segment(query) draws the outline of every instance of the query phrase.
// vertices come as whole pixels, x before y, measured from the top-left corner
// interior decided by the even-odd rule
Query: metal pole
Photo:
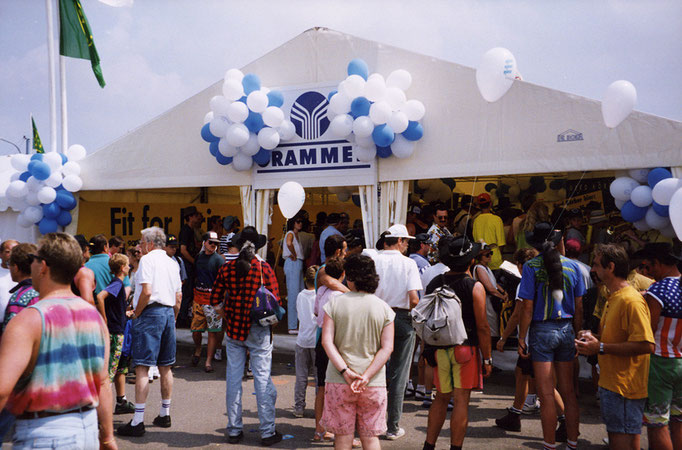
[[[57,151],[57,120],[56,97],[56,83],[55,62],[55,58],[53,16],[53,0],[45,0],[47,19],[47,33],[48,55],[49,90],[50,102],[50,130],[51,134],[50,139],[50,147],[48,151]]]
[[[60,83],[61,93],[60,97],[61,111],[61,153],[65,154],[68,146],[68,127],[67,104],[65,64],[66,58],[60,55],[59,57],[60,79]]]

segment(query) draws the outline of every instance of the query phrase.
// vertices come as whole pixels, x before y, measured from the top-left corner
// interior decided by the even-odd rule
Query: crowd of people
[[[227,442],[234,444],[243,441],[242,384],[246,373],[253,377],[262,445],[269,446],[282,440],[275,418],[277,391],[272,379],[273,324],[282,319],[296,340],[293,417],[303,417],[310,374],[315,378],[315,442],[334,441],[335,448],[380,448],[379,436],[396,441],[406,434],[401,422],[405,397],[414,396],[429,408],[423,449],[433,449],[450,409],[450,449],[461,449],[467,432],[469,397],[493,371],[493,351],[518,351],[513,403],[494,423],[509,432],[521,431],[523,413],[540,412],[544,449],[554,449],[559,441],[574,449],[578,443],[580,417],[576,389],[580,354],[590,362],[610,448],[639,448],[642,425],[646,425],[651,448],[682,449],[682,296],[679,249],[666,242],[651,243],[629,230],[614,233],[603,210],[563,210],[529,198],[522,201],[525,211],[495,211],[488,193],[476,197],[464,196],[454,210],[442,204],[413,204],[404,224],[392,224],[375,243],[365,243],[361,220],[352,225],[348,213],[317,214],[314,225],[305,210],[289,220],[281,243],[270,241],[250,225],[240,229],[239,218],[211,216],[202,231],[203,215],[194,207],[185,208],[179,238],[153,227],[142,230],[140,241],[128,246],[118,237],[47,234],[36,245],[6,240],[0,246],[0,438],[12,429],[16,448],[30,448],[47,439],[57,446],[116,448],[115,435],[138,437],[145,434],[145,413],[150,380],[160,377],[161,404],[153,425],[171,428],[172,368],[176,363],[176,327],[189,327],[195,344],[190,363],[197,367],[202,357],[202,335],[208,333],[204,371],[213,372],[213,361],[226,359]],[[434,346],[417,338],[411,311],[423,299],[439,295],[445,289],[458,299],[467,340],[458,345]],[[125,378],[130,369],[136,374],[134,402],[125,396]],[[112,414],[132,414],[132,419],[114,431]],[[286,296],[276,278],[278,265],[284,272]],[[257,253],[267,247],[266,259]]]

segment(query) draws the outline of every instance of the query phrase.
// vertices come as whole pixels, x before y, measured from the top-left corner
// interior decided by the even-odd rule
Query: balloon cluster
[[[281,108],[284,100],[281,92],[263,87],[258,76],[254,74],[243,74],[239,69],[230,69],[226,73],[222,90],[224,94],[212,97],[209,104],[211,111],[206,114],[201,132],[202,138],[209,143],[209,150],[220,165],[232,164],[235,170],[241,171],[249,170],[254,162],[262,166],[269,162],[272,150],[278,146],[280,142],[290,140],[295,135],[295,126],[290,120],[286,120]]]
[[[9,184],[4,194],[4,202],[15,211],[21,211],[16,222],[21,226],[27,228],[34,224],[38,226],[41,233],[44,234],[57,231],[59,226],[65,227],[72,222],[71,211],[78,204],[72,193],[79,191],[83,183],[80,177],[81,168],[78,162],[86,156],[86,149],[80,145],[72,145],[67,151],[66,155],[55,152],[29,155],[19,154],[11,156],[11,165],[17,171],[11,175]]]
[[[634,169],[628,171],[628,176],[617,177],[610,185],[610,192],[615,201],[615,205],[619,209],[624,220],[633,223],[634,227],[641,231],[656,229],[660,231],[662,235],[673,238],[676,231],[678,236],[682,238],[682,180],[673,177],[668,169],[660,167],[652,169]]]
[[[422,138],[424,132],[420,121],[426,112],[422,102],[413,99],[407,100],[405,93],[412,83],[412,78],[409,72],[402,69],[394,70],[386,79],[379,73],[369,74],[368,64],[361,59],[353,59],[348,65],[347,71],[348,75],[328,97],[329,102],[328,115],[331,121],[329,127],[330,133],[336,137],[346,139],[357,144],[354,153],[359,160],[369,162],[377,156],[384,158],[394,155],[399,158],[407,158],[414,153],[414,142]]]

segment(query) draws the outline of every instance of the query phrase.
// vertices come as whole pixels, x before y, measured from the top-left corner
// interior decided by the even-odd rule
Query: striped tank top
[[[64,412],[90,405],[96,407],[99,402],[99,389],[102,379],[100,375],[107,364],[104,358],[108,337],[105,324],[97,310],[79,297],[59,297],[44,299],[29,307],[38,311],[41,316],[42,330],[37,359],[33,371],[18,381],[8,401],[8,409],[15,415],[36,411]]]

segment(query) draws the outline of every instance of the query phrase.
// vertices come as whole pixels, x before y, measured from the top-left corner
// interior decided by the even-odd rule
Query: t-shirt
[[[411,259],[405,256],[397,250],[383,250],[375,254],[368,253],[374,260],[376,271],[379,276],[379,285],[374,295],[382,299],[392,308],[410,309],[410,304],[408,292],[413,290],[418,291],[422,289],[422,285],[418,269],[416,263]]]
[[[289,235],[293,236],[292,244],[296,253],[297,259],[304,260],[304,255],[303,250],[300,242],[294,231],[290,230],[286,234],[283,242],[282,243],[283,250],[282,254],[282,258],[286,260],[291,256],[291,252],[287,244],[287,240]]]
[[[451,235],[450,231],[446,227],[441,227],[435,223],[433,223],[426,233],[429,235],[429,243],[431,247],[428,253],[428,260],[431,265],[435,264],[439,261],[438,252],[438,243],[441,237]]]
[[[628,275],[627,280],[629,284],[639,292],[645,292],[654,282],[654,280],[643,275],[634,270],[632,270]],[[607,306],[606,300],[609,295],[609,291],[603,283],[599,288],[598,292],[597,303],[592,314],[600,320]]]
[[[319,247],[321,255],[321,262],[324,263],[326,259],[324,249],[324,245],[326,240],[329,236],[337,234],[343,236],[341,232],[331,225],[329,225],[322,231],[320,236],[319,243]]]
[[[220,237],[219,242],[219,252],[224,255],[228,253],[229,249],[230,246],[228,244],[232,238],[232,237],[236,234],[232,232],[227,234]]]
[[[466,345],[477,346],[479,343],[473,301],[473,291],[476,281],[464,272],[459,274],[444,274],[433,279],[426,288],[425,294],[430,294],[437,288],[446,285],[452,288],[461,301],[462,319],[467,335]]]
[[[426,269],[420,276],[423,287],[427,287],[432,280],[437,276],[445,273],[451,270],[448,266],[440,262]]]
[[[5,313],[3,317],[3,321],[0,325],[0,337],[10,320],[25,308],[39,301],[39,294],[32,286],[32,281],[30,278],[20,281],[15,287],[10,290],[11,295],[9,299]]]
[[[99,253],[101,254],[92,255],[88,261],[84,266],[92,270],[94,274],[96,284],[94,292],[95,296],[110,284],[114,277],[109,266],[110,256],[106,253]],[[124,286],[130,286],[130,281],[127,275],[123,282]]]
[[[563,269],[563,298],[561,302],[555,301],[549,287],[548,274],[544,264],[543,256],[539,255],[524,264],[519,292],[521,298],[534,301],[532,321],[542,321],[572,318],[575,312],[575,298],[584,296],[586,290],[580,269],[575,262],[562,256],[560,257]]]
[[[159,249],[155,249],[140,258],[139,265],[135,275],[135,291],[133,299],[133,307],[136,308],[142,291],[142,284],[151,284],[151,295],[148,304],[158,303],[162,305],[174,307],[176,303],[176,293],[180,293],[182,286],[179,273],[179,268],[176,262],[169,258],[164,250]]]
[[[123,334],[125,330],[126,321],[126,298],[125,291],[122,280],[117,277],[115,277],[113,281],[104,289],[108,294],[105,300],[104,308],[107,320],[107,324],[110,334]]]
[[[473,236],[475,241],[483,241],[489,245],[497,244],[492,250],[492,255],[489,267],[493,270],[498,269],[502,263],[502,256],[500,248],[506,244],[503,221],[500,217],[490,213],[482,213],[475,218],[473,224]]]
[[[361,292],[348,292],[333,299],[324,306],[324,311],[334,322],[334,344],[350,369],[359,374],[364,373],[381,347],[381,336],[383,329],[395,319],[395,312],[383,301],[372,294]],[[326,373],[326,383],[346,384],[346,381],[333,364],[329,364]],[[386,386],[385,364],[368,383],[368,387],[382,387]]]
[[[323,324],[324,315],[323,308],[327,302],[336,297],[342,294],[342,292],[330,289],[326,286],[322,286],[317,289],[314,305],[314,314],[316,318],[316,323],[319,328],[322,328]]]
[[[11,278],[9,270],[4,268],[0,267],[0,317],[5,317],[5,310],[9,301],[11,295],[9,291],[12,287],[14,283]]]
[[[423,274],[424,271],[431,266],[426,258],[420,254],[416,253],[413,253],[409,255],[410,259],[414,260],[417,265],[420,275]]]
[[[196,287],[204,289],[211,289],[215,280],[219,268],[225,262],[222,256],[215,252],[209,256],[205,252],[201,252],[197,257],[195,261],[196,273]]]
[[[612,343],[635,342],[655,342],[650,323],[650,314],[646,302],[640,293],[630,285],[611,294],[608,299],[608,308],[602,317],[600,325],[601,331],[601,342],[607,344]],[[600,370],[599,386],[630,399],[641,399],[647,397],[647,390],[649,367],[649,354],[630,356],[622,356],[610,354],[598,355]]]
[[[195,234],[192,228],[188,224],[183,224],[181,227],[178,239],[180,245],[185,245],[189,254],[194,258],[198,252],[197,247],[197,243],[195,238]],[[184,258],[179,248],[177,253],[182,257],[186,264],[192,264],[191,262]]]
[[[296,307],[299,323],[299,330],[296,341],[297,345],[303,348],[315,348],[317,331],[317,323],[314,311],[314,306],[316,294],[314,289],[305,289],[299,292],[296,301]]]
[[[666,277],[659,281],[652,284],[646,292],[662,306],[657,328],[655,334],[655,341],[656,343],[655,354],[662,357],[669,358],[682,358],[682,289],[680,277]]]

